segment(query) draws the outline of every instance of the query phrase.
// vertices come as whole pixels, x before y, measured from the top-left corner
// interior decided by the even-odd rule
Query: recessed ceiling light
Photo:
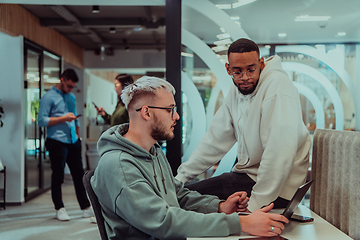
[[[109,32],[113,34],[116,33],[116,28],[114,27],[110,27],[109,30]]]
[[[288,35],[285,33],[279,33],[278,36],[281,37],[286,37]]]
[[[99,6],[97,5],[93,5],[92,8],[92,13],[99,13],[100,11]]]
[[[233,8],[237,8],[242,6],[256,1],[257,0],[237,0],[239,1],[233,4],[232,5]]]
[[[238,16],[232,16],[231,19],[235,21],[235,20],[239,20],[241,18]]]
[[[338,32],[338,36],[345,36],[347,34],[344,32]]]
[[[215,6],[219,8],[220,9],[231,9],[231,7],[232,9],[231,4],[216,4]]]
[[[315,16],[303,15],[299,15],[301,16],[296,16],[295,21],[330,21],[328,20],[332,17],[330,16]]]

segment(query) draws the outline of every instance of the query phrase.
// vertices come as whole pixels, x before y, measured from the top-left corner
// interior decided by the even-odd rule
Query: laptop
[[[313,182],[313,180],[310,180],[310,181],[299,187],[295,193],[290,201],[282,214],[284,216],[288,219],[290,219],[294,212],[297,207],[303,198]]]
[[[281,215],[283,215],[288,219],[290,219],[297,207],[303,198],[313,182],[313,180],[310,180],[310,181],[306,183],[299,187],[295,193],[285,209]],[[247,215],[252,213],[238,212],[239,215]]]

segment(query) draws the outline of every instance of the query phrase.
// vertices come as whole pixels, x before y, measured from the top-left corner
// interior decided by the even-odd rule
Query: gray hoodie
[[[110,128],[102,134],[98,142],[98,151],[101,157],[91,181],[92,186],[101,204],[106,224],[107,232],[110,239],[183,239],[187,237],[210,236],[226,236],[232,234],[240,234],[241,230],[239,218],[236,213],[231,214],[217,213],[220,201],[216,196],[202,195],[184,188],[182,183],[173,177],[171,169],[163,152],[158,144],[153,145],[149,152],[126,139],[122,136],[128,131],[128,123]]]

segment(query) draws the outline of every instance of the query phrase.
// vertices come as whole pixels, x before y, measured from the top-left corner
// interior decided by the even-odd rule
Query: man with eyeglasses
[[[283,222],[289,222],[283,215],[266,213],[271,209],[272,205],[248,215],[239,216],[237,212],[246,210],[248,199],[245,192],[235,192],[226,201],[222,201],[215,196],[202,195],[197,192],[186,189],[181,182],[175,179],[166,157],[157,141],[164,140],[171,140],[174,136],[174,127],[179,118],[174,98],[175,90],[171,84],[160,78],[144,76],[132,84],[124,88],[121,97],[129,113],[130,123],[112,127],[103,133],[98,142],[98,151],[101,157],[99,163],[91,180],[91,184],[100,202],[109,239],[184,239],[188,237],[239,235],[241,231],[260,236],[277,236],[284,228]]]
[[[56,214],[56,218],[60,221],[66,221],[71,220],[65,209],[62,197],[61,186],[64,180],[64,172],[65,164],[67,164],[70,170],[74,184],[77,199],[83,213],[82,217],[92,217],[94,214],[82,182],[82,178],[84,174],[81,153],[80,130],[78,120],[79,114],[77,116],[75,95],[70,92],[75,88],[78,81],[78,77],[76,73],[73,69],[66,69],[61,75],[60,82],[47,92],[40,100],[40,107],[38,117],[38,122],[39,126],[47,126],[47,136],[45,144],[46,148],[49,152],[52,172],[51,181],[51,192],[52,200],[55,206]]]
[[[258,46],[252,41],[247,39],[239,39],[232,43],[228,50],[228,62],[224,65],[234,84],[231,88],[223,104],[215,115],[206,134],[188,160],[179,167],[176,178],[184,183],[189,182],[221,160],[228,151],[237,143],[237,159],[230,173],[225,173],[219,176],[207,179],[186,186],[190,189],[195,190],[203,194],[212,194],[224,199],[235,191],[246,191],[250,197],[248,208],[249,213],[273,202],[276,208],[285,208],[298,187],[305,183],[309,164],[309,151],[311,143],[309,134],[303,122],[300,101],[298,91],[281,66],[281,60],[279,56],[273,56],[265,60],[260,55]]]

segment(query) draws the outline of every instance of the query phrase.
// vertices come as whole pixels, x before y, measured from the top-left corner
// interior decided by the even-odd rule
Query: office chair
[[[91,171],[86,172],[83,177],[83,183],[86,190],[90,199],[94,212],[96,218],[97,224],[100,234],[102,240],[108,240],[108,237],[106,231],[104,217],[103,219],[102,213],[101,206],[96,195],[91,186],[90,181],[91,178],[94,174],[94,170],[89,170]]]

